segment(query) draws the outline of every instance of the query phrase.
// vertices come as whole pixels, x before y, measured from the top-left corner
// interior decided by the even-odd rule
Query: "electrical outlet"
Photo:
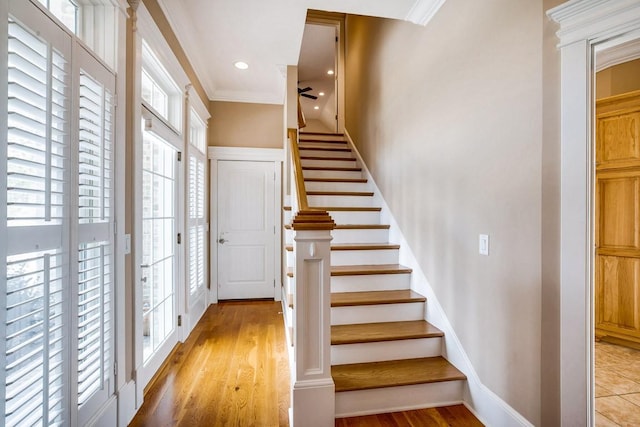
[[[480,234],[479,237],[479,254],[487,256],[489,255],[489,235],[485,234]]]

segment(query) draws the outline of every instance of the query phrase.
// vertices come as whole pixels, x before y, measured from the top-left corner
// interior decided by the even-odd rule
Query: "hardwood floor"
[[[288,426],[288,409],[290,405],[288,358],[280,302],[253,301],[249,302],[223,302],[210,307],[185,343],[175,352],[145,396],[145,402],[129,426]]]
[[[129,426],[187,426],[288,427],[288,411],[290,404],[288,356],[280,302],[250,301],[246,302],[222,302],[209,308],[186,342],[176,350],[145,394],[145,402]],[[439,426],[483,426],[462,404],[447,407],[350,418],[337,419],[335,425],[339,427],[378,426],[416,427]]]

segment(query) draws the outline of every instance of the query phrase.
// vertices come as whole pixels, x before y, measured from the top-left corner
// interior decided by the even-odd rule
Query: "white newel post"
[[[292,397],[293,427],[328,427],[334,425],[335,389],[331,374],[330,343],[331,322],[330,315],[330,252],[331,230],[336,226],[327,212],[309,211],[300,211],[293,220],[295,265],[294,274],[296,282],[293,305],[294,349],[295,367],[292,380]]]

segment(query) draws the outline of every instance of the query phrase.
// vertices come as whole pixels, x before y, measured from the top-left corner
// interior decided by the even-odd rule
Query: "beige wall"
[[[284,134],[284,123],[283,119],[284,111],[282,105],[262,104],[234,102],[211,101],[209,110],[212,117],[209,123],[209,145],[218,146],[271,148],[283,148]]]
[[[638,59],[610,67],[601,71],[596,74],[596,99],[599,99],[611,96],[618,95],[636,90],[640,90],[640,59]]]
[[[373,18],[349,17],[347,23],[346,128],[355,141],[483,383],[536,426],[541,424],[541,352],[543,239],[557,257],[558,163],[550,164],[550,178],[543,180],[543,158],[558,160],[557,126],[543,127],[543,36],[552,37],[552,30],[547,30],[542,0],[490,0],[479,2],[448,0],[427,27]],[[552,259],[546,272],[550,282],[545,298],[557,292],[557,259]],[[478,236],[482,232],[490,235],[490,257],[478,255]],[[547,369],[556,366],[557,344],[555,335],[547,345]],[[551,109],[557,108],[557,83],[551,84],[544,103]],[[555,50],[545,71],[557,72]],[[542,218],[543,202],[551,210],[551,216]],[[557,321],[556,306],[547,307]],[[544,385],[553,391],[554,383]]]

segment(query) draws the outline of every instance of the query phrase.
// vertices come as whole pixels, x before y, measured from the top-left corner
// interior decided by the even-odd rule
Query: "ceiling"
[[[287,65],[298,65],[307,9],[401,19],[425,25],[445,0],[234,0],[157,0],[211,100],[282,104],[284,100]],[[238,70],[233,65],[238,60],[249,64],[248,70]]]

